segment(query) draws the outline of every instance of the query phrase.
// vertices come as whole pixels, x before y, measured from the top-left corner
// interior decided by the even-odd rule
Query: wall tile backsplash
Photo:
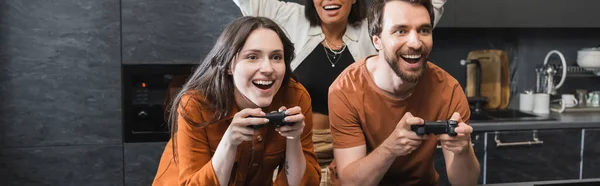
[[[594,29],[572,28],[564,29],[522,28],[496,29],[486,28],[438,28],[434,30],[434,45],[430,60],[446,70],[450,73],[460,82],[463,87],[466,86],[466,71],[465,67],[460,65],[460,60],[466,58],[469,51],[483,49],[501,49],[507,52],[509,56],[512,80],[511,95],[511,107],[515,105],[515,94],[535,88],[536,80],[536,76],[535,69],[537,65],[542,65],[547,54],[552,50],[559,50],[564,56],[568,65],[576,66],[577,55],[577,51],[583,48],[596,47],[600,45],[600,29]],[[581,88],[593,90],[600,90],[600,77],[567,77],[565,81],[565,86],[558,89],[556,93],[574,93],[574,90]],[[549,62],[555,64],[560,64],[560,59],[555,55],[551,55]]]

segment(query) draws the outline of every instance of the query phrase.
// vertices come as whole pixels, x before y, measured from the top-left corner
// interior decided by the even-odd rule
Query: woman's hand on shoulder
[[[250,116],[265,116],[265,113],[259,108],[248,108],[242,110],[235,114],[231,123],[224,135],[223,140],[227,140],[232,145],[236,146],[245,141],[252,141],[255,131],[255,129],[251,127],[254,125],[262,125],[268,123],[268,119],[264,118],[255,118]]]
[[[302,113],[302,109],[298,106],[293,107],[289,109],[288,109],[284,106],[283,106],[278,110],[281,111],[285,111],[286,115],[287,115],[284,120],[289,123],[293,123],[293,125],[285,125],[275,129],[279,132],[280,136],[281,135],[289,139],[299,139],[303,131],[305,124],[304,120],[304,116]]]

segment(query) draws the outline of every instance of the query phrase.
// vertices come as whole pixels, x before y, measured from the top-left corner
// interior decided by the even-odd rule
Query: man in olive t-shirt
[[[334,172],[331,177],[333,183],[359,185],[437,185],[439,177],[433,166],[433,156],[437,143],[441,144],[446,162],[448,177],[452,185],[476,185],[479,175],[479,163],[475,156],[470,139],[472,128],[468,125],[470,114],[469,106],[465,95],[456,79],[440,68],[427,60],[433,44],[432,37],[432,29],[433,15],[431,2],[427,0],[400,0],[384,2],[375,0],[368,15],[370,32],[375,46],[379,51],[378,55],[370,56],[356,62],[344,70],[329,88],[329,103],[331,128],[334,150],[334,161],[330,167]],[[411,125],[421,125],[426,121],[447,120],[457,120],[460,124],[455,130],[459,136],[452,137],[446,134],[419,136],[409,129]]]

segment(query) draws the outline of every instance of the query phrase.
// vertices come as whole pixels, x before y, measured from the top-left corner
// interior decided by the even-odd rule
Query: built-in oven
[[[123,140],[125,143],[144,142],[164,142],[169,140],[170,136],[168,122],[168,117],[167,108],[175,95],[180,91],[183,85],[196,66],[188,64],[173,64],[169,65],[161,64],[144,64],[130,65],[124,64],[122,67],[122,104]]]

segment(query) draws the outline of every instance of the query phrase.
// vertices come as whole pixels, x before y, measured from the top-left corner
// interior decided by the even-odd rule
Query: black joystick
[[[416,135],[435,134],[447,134],[450,136],[457,136],[457,134],[454,129],[458,127],[458,122],[453,120],[448,120],[448,121],[426,122],[422,125],[411,125],[411,130],[418,134]]]
[[[272,124],[274,124],[277,128],[283,126],[290,126],[294,124],[295,123],[289,122],[287,122],[283,119],[287,116],[284,111],[278,112],[275,111],[268,113],[264,116],[252,116],[250,117],[261,118],[265,118],[269,119],[269,123]],[[256,129],[263,127],[263,124],[259,125],[251,125],[247,126]]]

